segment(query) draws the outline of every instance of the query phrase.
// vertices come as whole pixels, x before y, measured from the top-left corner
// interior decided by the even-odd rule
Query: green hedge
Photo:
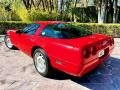
[[[115,37],[120,37],[120,24],[104,24],[90,23],[71,23],[82,29],[87,29],[93,32],[94,33],[99,33],[112,36]],[[20,29],[30,23],[32,22],[14,22],[16,21],[2,22],[1,20],[0,25],[0,34],[5,34],[6,30],[11,29]]]
[[[6,30],[11,29],[20,29],[27,25],[27,24],[31,22],[21,22],[17,21],[19,22],[13,21],[0,21],[0,34],[5,34]]]
[[[119,38],[120,36],[120,24],[104,24],[90,23],[72,23],[75,25],[80,28],[87,29],[93,32],[94,33],[98,33],[107,35]]]

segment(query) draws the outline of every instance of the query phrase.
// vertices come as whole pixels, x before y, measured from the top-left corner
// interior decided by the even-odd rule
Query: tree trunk
[[[61,18],[63,21],[63,5],[64,1],[62,0],[61,0],[60,5],[60,12]]]
[[[117,23],[117,16],[118,15],[117,11],[118,13],[117,8],[117,0],[114,0],[113,5],[114,10],[113,17],[113,23]]]
[[[73,9],[72,10],[72,21],[76,22],[77,20],[75,15],[75,11],[77,3],[78,0],[75,0]]]
[[[47,0],[46,1],[45,5],[49,13],[50,11],[50,10],[49,7],[50,9],[49,2],[48,0]]]
[[[98,7],[98,23],[105,23],[106,21],[105,22],[107,15],[107,9],[106,11],[107,1],[106,0],[102,0],[100,7]]]
[[[48,13],[52,13],[53,7],[52,6],[52,2],[53,1],[49,0],[50,12]]]
[[[31,0],[31,4],[35,7],[35,3],[34,0]]]
[[[41,0],[39,0],[37,3],[37,7],[39,7],[41,3]]]
[[[25,4],[26,9],[29,9],[29,3],[28,5],[29,0],[25,1],[27,0],[23,0],[24,6]]]
[[[107,9],[108,11],[106,12],[108,12],[107,16],[107,20],[105,20],[109,23],[112,23],[113,21],[113,2],[110,0],[109,1],[109,5]]]
[[[45,9],[45,5],[44,0],[42,0],[43,11],[47,10]]]
[[[32,0],[23,0],[24,6],[25,4],[26,9],[31,9],[32,7],[33,4],[34,6],[34,1]]]

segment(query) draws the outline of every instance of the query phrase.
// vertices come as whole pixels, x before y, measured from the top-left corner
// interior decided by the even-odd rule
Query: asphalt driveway
[[[4,46],[3,38],[0,38],[0,90],[90,90],[88,89],[97,90],[120,90],[120,40],[119,38],[115,39],[115,48],[113,52],[106,62],[88,74],[81,78],[78,78],[67,75],[63,73],[59,72],[56,71],[51,78],[45,78],[39,75],[35,69],[33,63],[32,59],[20,51],[18,50],[10,50]]]

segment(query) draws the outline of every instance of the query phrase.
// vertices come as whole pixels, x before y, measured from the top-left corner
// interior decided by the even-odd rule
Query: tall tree
[[[114,10],[113,15],[113,23],[117,23],[118,15],[117,2],[117,0],[113,0],[113,6]]]
[[[107,9],[106,10],[107,4],[107,0],[99,0],[98,5],[98,23],[105,23],[106,21]]]
[[[78,21],[77,20],[75,15],[75,11],[78,0],[75,0],[74,3],[74,5],[72,13],[72,17],[74,22]]]

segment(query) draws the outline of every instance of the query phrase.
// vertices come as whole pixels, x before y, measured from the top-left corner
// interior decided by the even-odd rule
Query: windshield
[[[88,30],[84,30],[86,29],[76,27],[75,25],[69,24],[52,24],[48,25],[42,32],[42,35],[45,36],[56,38],[61,38],[66,39],[77,38],[89,35],[93,34]]]

